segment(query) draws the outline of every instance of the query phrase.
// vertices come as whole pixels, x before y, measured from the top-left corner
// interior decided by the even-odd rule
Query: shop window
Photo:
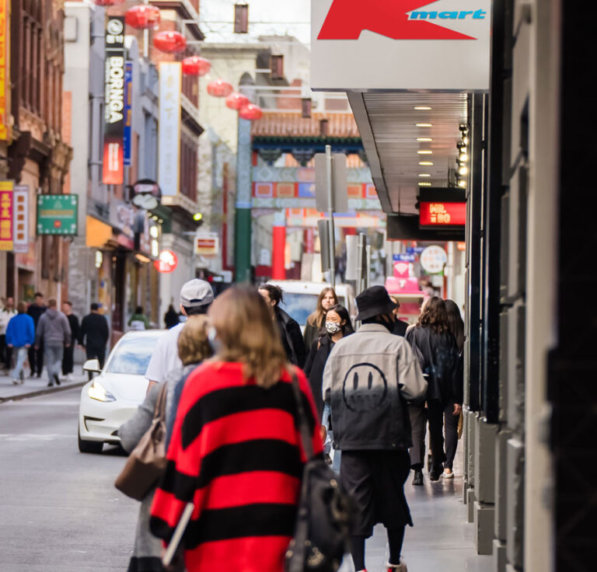
[[[271,79],[284,79],[284,55],[271,55],[270,61]]]
[[[234,4],[234,33],[240,34],[244,34],[248,33],[248,4]]]

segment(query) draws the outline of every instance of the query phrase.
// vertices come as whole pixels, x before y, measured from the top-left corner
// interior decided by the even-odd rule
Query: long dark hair
[[[338,314],[342,321],[346,321],[342,328],[343,337],[344,336],[354,333],[354,330],[350,318],[349,312],[342,304],[337,304],[327,310],[327,312],[335,312]]]
[[[428,327],[436,333],[440,334],[449,331],[448,317],[445,303],[443,299],[437,296],[432,296],[424,304],[420,315],[417,324],[418,327]]]
[[[458,305],[451,299],[444,300],[447,313],[449,330],[456,340],[459,351],[462,352],[465,338],[464,331],[464,325]]]

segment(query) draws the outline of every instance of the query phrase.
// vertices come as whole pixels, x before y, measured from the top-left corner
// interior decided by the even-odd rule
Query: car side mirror
[[[98,359],[90,359],[86,361],[85,361],[83,365],[83,370],[88,372],[97,373],[101,372],[100,364]]]

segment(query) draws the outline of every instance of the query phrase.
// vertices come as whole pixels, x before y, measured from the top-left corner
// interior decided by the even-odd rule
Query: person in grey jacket
[[[403,487],[410,470],[409,448],[412,444],[407,402],[424,399],[428,385],[406,339],[392,334],[395,317],[392,311],[395,306],[384,287],[372,286],[357,296],[358,319],[363,325],[356,333],[338,341],[329,355],[324,372],[323,385],[323,398],[330,404],[335,446],[341,450],[340,480],[347,493],[353,498],[355,509],[351,551],[356,571],[365,570],[365,540],[371,536],[374,524],[381,522],[386,527],[389,545],[389,557],[388,570],[406,572],[406,565],[400,560],[406,524],[413,526]]]
[[[212,354],[207,335],[207,316],[190,316],[178,336],[178,353],[183,366],[169,372],[163,383],[167,384],[165,417],[167,427],[171,428],[176,415],[176,410],[182,387],[188,376],[201,362]],[[147,572],[155,570],[162,570],[161,561],[162,541],[151,534],[149,527],[150,511],[155,491],[154,487],[141,502],[137,523],[133,553],[129,562],[128,572]],[[129,453],[133,450],[152,423],[155,408],[162,385],[161,383],[151,385],[144,401],[133,417],[119,428],[118,433],[123,448]]]
[[[71,329],[67,317],[57,309],[57,301],[51,298],[48,302],[48,308],[41,316],[36,331],[35,349],[38,350],[42,345],[44,349],[44,361],[45,361],[49,380],[48,387],[55,385],[60,385],[59,375],[61,370],[64,348],[70,346],[72,340]]]

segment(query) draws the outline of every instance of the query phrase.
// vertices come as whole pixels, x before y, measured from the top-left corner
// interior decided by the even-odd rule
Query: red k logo
[[[437,0],[367,0],[334,0],[318,36],[317,40],[357,40],[362,32],[366,30],[397,40],[401,39],[416,40],[465,40],[474,38],[444,27],[428,20],[484,19],[486,12],[482,10],[442,12],[432,11],[416,11],[417,9],[430,4],[435,4]]]

